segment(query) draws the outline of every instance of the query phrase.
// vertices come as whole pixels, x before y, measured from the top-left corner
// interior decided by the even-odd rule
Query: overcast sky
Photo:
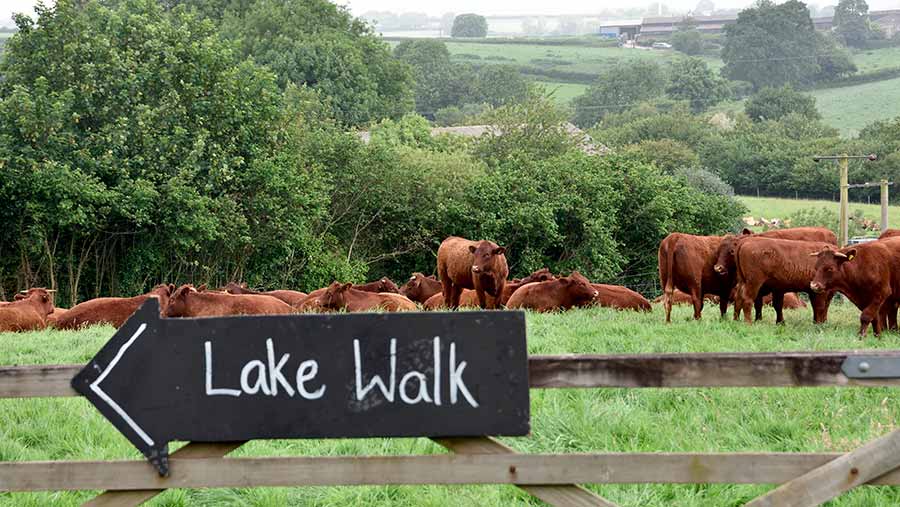
[[[398,12],[424,12],[436,16],[446,12],[462,13],[467,12],[475,12],[485,14],[588,14],[608,8],[631,7],[638,5],[649,5],[653,0],[602,0],[555,0],[551,2],[544,0],[399,0],[337,0],[339,4],[349,5],[353,13],[358,15],[368,11],[383,10]],[[7,24],[14,12],[31,12],[37,0],[0,0],[0,24]],[[663,0],[672,10],[685,11],[691,9],[697,4],[697,0]],[[900,9],[900,0],[867,0],[871,9]],[[743,7],[750,4],[752,0],[713,0],[717,8]],[[837,0],[815,0],[808,2],[820,6],[837,4]]]

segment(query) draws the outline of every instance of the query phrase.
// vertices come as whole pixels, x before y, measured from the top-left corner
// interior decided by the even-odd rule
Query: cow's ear
[[[197,289],[198,292],[203,292],[207,290],[207,284],[201,284]]]
[[[22,293],[18,293],[14,296],[14,300],[16,300],[16,301],[25,299],[27,296],[27,294]]]
[[[853,248],[844,252],[847,256],[846,261],[853,261],[856,256],[857,252],[857,248]]]
[[[174,293],[176,289],[176,287],[175,285],[170,283],[169,285],[168,283],[168,292],[170,295]]]
[[[494,255],[504,255],[506,252],[506,248],[504,247],[499,247],[494,250]]]
[[[476,246],[472,245],[471,244],[468,248],[468,251],[469,249],[470,253],[474,253],[476,250],[477,249]]]
[[[341,289],[343,290],[347,290],[351,289],[353,284],[351,283],[346,283],[342,285]]]
[[[566,277],[559,279],[560,284],[564,285],[568,285],[570,282],[570,278]]]
[[[741,233],[741,235],[751,235],[754,233],[748,228],[744,228]]]

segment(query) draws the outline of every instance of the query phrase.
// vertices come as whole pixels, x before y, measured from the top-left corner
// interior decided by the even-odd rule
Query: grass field
[[[894,47],[892,48],[885,48],[870,50],[852,51],[852,59],[858,68],[858,72],[865,73],[890,68],[900,67],[900,47]]]
[[[565,389],[532,391],[532,437],[503,439],[521,452],[708,452],[761,451],[807,452],[846,451],[896,428],[900,399],[888,389],[806,389]],[[652,314],[621,313],[604,309],[577,310],[566,314],[528,315],[529,353],[636,353],[730,351],[825,350],[868,348],[899,348],[900,336],[893,334],[861,341],[854,336],[859,312],[852,306],[834,305],[827,325],[813,326],[809,310],[786,311],[787,325],[775,328],[772,309],[766,309],[765,323],[749,326],[718,318],[716,309],[707,308],[702,322],[689,321],[689,308],[676,308],[673,325],[664,326],[658,305]],[[138,453],[82,399],[39,399],[0,401],[0,461],[86,459],[139,459]],[[242,489],[166,492],[150,504],[158,506],[219,505],[279,506],[284,505],[339,506],[482,506],[539,505],[510,486],[444,487],[385,487]],[[0,335],[0,364],[86,363],[112,333],[112,328],[95,328],[80,332],[53,331]],[[728,485],[627,485],[619,486],[588,486],[623,506],[721,507],[739,505],[770,488],[766,486]],[[425,439],[366,440],[255,441],[240,449],[235,456],[328,456],[411,454],[444,452]],[[900,488],[859,488],[828,505],[846,507],[874,507],[900,504]],[[90,493],[0,494],[0,506],[76,505],[90,497]]]
[[[810,92],[816,99],[817,107],[821,113],[825,122],[834,127],[839,129],[844,136],[853,136],[864,126],[876,120],[884,120],[900,116],[900,78],[892,79],[854,86],[820,90]]]
[[[758,219],[763,216],[768,219],[775,218],[785,218],[798,210],[812,208],[818,209],[825,207],[832,209],[835,213],[839,213],[839,203],[825,200],[816,200],[739,196],[738,198],[748,209],[750,215]],[[861,210],[866,218],[879,221],[881,216],[880,205],[876,204],[863,204],[851,202],[849,206],[851,215],[857,210]],[[894,228],[900,226],[900,206],[888,206],[888,221]]]
[[[588,87],[587,85],[572,83],[566,83],[543,81],[537,81],[537,83],[545,87],[546,90],[553,93],[553,98],[560,104],[566,105],[570,104],[573,99],[583,94]]]

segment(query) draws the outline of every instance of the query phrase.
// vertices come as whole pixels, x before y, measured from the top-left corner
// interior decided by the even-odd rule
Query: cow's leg
[[[445,302],[448,308],[453,309],[458,309],[461,295],[463,289],[459,285],[453,284],[450,288],[450,295],[449,299],[445,299]]]
[[[877,295],[871,301],[863,310],[860,317],[860,325],[859,334],[860,338],[866,337],[869,325],[874,322],[874,333],[876,337],[881,335],[881,324],[879,318],[879,313],[884,300],[883,296]]]
[[[898,330],[897,316],[898,308],[898,304],[896,301],[892,301],[889,308],[887,313],[888,325],[888,329],[894,331]]]
[[[753,320],[758,321],[762,320],[763,296],[760,292],[754,301],[755,319]]]
[[[729,300],[730,296],[730,293],[726,293],[719,296],[720,298],[719,304],[720,308],[720,318],[724,318],[726,314]]]
[[[693,318],[696,320],[700,320],[702,316],[702,312],[704,301],[702,289],[701,284],[697,284],[692,287],[691,294],[692,302],[694,310],[694,314]]]
[[[666,324],[671,323],[671,315],[673,296],[674,292],[674,288],[668,287],[664,290],[663,299],[663,303],[665,311],[666,317]]]
[[[476,293],[478,298],[480,308],[485,309],[489,308],[488,307],[487,293],[484,290],[479,288],[480,289],[476,289]]]
[[[743,288],[743,284],[739,283],[733,291],[734,297],[734,303],[733,301],[734,309],[733,320],[737,322],[740,318],[740,314],[742,307],[742,301],[741,296]]]
[[[762,284],[755,284],[751,282],[745,282],[742,286],[740,293],[741,304],[745,322],[751,325],[751,315],[750,311],[752,302],[754,302]]]
[[[772,292],[772,303],[776,313],[776,324],[784,324],[783,310],[784,292]]]
[[[834,296],[834,292],[822,293],[817,294],[815,293],[807,292],[813,307],[814,323],[825,323],[827,320],[827,314],[830,303]]]

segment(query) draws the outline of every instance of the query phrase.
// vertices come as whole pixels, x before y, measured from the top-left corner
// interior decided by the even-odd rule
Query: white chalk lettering
[[[295,391],[280,371],[285,365],[290,356],[290,353],[283,354],[276,366],[274,355],[274,345],[271,338],[266,340],[267,353],[270,379],[271,393],[272,396],[277,396],[279,383],[282,386],[289,396],[294,397]]]
[[[433,397],[435,405],[440,406],[441,404],[441,398],[440,383],[441,371],[440,366],[441,362],[440,349],[441,351],[440,342],[440,337],[435,337],[433,341],[434,378]]]
[[[455,342],[451,342],[450,347],[449,381],[450,385],[450,396],[451,404],[456,404],[458,391],[461,392],[463,396],[469,404],[476,409],[479,405],[473,398],[467,388],[462,378],[463,372],[467,364],[465,361],[461,361],[458,366],[456,363],[456,351]]]
[[[210,341],[206,341],[204,345],[205,349],[205,379],[206,395],[210,396],[219,395],[224,395],[237,397],[241,395],[241,391],[236,389],[224,388],[212,388],[213,379],[212,372],[213,372],[212,363],[212,345]]]
[[[396,379],[396,339],[391,339],[390,344],[390,388],[387,387],[382,379],[378,375],[374,375],[371,381],[367,384],[365,388],[362,387],[363,380],[360,348],[359,339],[353,339],[354,350],[356,390],[357,400],[362,400],[366,395],[370,391],[377,385],[386,399],[391,402],[394,402]]]
[[[247,394],[257,394],[261,389],[264,394],[271,395],[271,390],[267,384],[266,367],[262,361],[254,360],[247,363],[242,370],[241,375],[241,389]],[[249,376],[257,369],[256,382],[252,387],[249,383]]]
[[[428,394],[427,378],[423,373],[416,371],[411,371],[402,377],[399,387],[400,396],[401,400],[408,404],[416,404],[422,401],[428,402],[432,401]],[[410,398],[407,394],[406,390],[407,382],[414,378],[418,379],[419,387],[418,393],[415,398]]]
[[[318,363],[313,360],[307,360],[302,363],[297,370],[296,377],[296,382],[297,390],[302,397],[309,400],[320,399],[324,394],[327,386],[323,384],[319,389],[313,392],[309,392],[304,384],[308,381],[314,379],[318,371]]]

